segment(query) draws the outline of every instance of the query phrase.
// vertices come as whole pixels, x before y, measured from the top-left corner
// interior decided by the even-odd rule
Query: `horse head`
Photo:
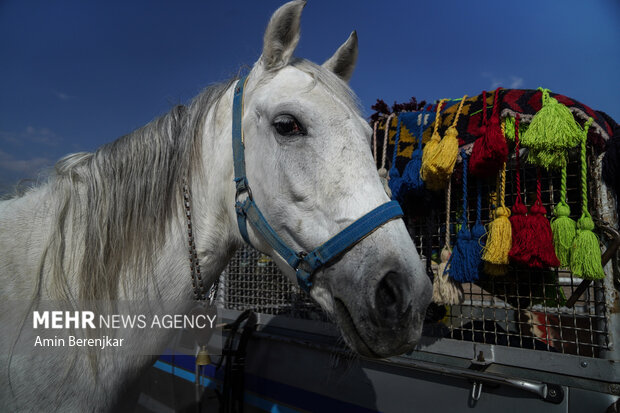
[[[357,34],[353,32],[346,42],[321,66],[292,56],[300,37],[300,16],[306,1],[294,1],[284,5],[274,13],[266,29],[262,54],[248,75],[243,98],[242,125],[246,172],[254,200],[277,235],[295,251],[311,251],[375,208],[389,201],[378,176],[370,148],[371,129],[360,113],[356,98],[347,83],[353,72],[358,52]],[[347,343],[360,354],[376,357],[385,357],[409,351],[419,339],[425,311],[430,300],[431,285],[402,219],[394,219],[382,225],[327,265],[313,273],[310,294],[337,322]],[[291,267],[250,224],[247,237],[252,245],[271,256],[285,274],[295,280],[295,274]]]

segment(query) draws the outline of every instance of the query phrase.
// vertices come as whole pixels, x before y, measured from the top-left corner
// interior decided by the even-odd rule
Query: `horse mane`
[[[92,153],[81,152],[69,155],[58,161],[50,184],[57,201],[54,229],[40,265],[40,275],[45,265],[50,266],[52,273],[51,288],[54,298],[75,301],[68,287],[67,274],[75,274],[79,286],[79,298],[83,301],[117,299],[121,282],[139,283],[141,287],[148,288],[148,277],[157,258],[156,251],[165,243],[165,233],[182,211],[182,187],[185,180],[190,184],[193,173],[202,168],[201,138],[207,113],[216,104],[235,79],[227,82],[208,87],[187,106],[176,106],[169,112],[135,131],[101,147]],[[68,237],[72,237],[72,245],[78,246],[79,252],[66,251]],[[129,272],[136,275],[122,280],[120,275]]]

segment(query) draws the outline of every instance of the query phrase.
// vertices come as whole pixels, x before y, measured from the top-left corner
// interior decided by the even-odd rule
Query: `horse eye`
[[[276,129],[277,133],[283,136],[288,136],[305,135],[305,130],[296,118],[291,115],[279,115],[274,119],[273,124],[274,128]]]

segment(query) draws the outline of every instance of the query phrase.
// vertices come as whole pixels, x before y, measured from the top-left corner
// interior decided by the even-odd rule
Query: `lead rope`
[[[217,293],[219,278],[212,285],[207,295],[202,278],[199,261],[197,254],[194,237],[191,215],[191,194],[187,182],[183,179],[183,194],[185,211],[187,220],[188,242],[188,248],[191,274],[194,297],[195,301],[203,301],[208,300],[209,304],[213,304],[214,299]]]
[[[192,312],[206,313],[207,309],[207,303],[213,306],[219,282],[219,277],[212,285],[207,296],[203,281],[196,249],[191,218],[191,195],[189,186],[184,178],[183,183],[183,195],[185,211],[187,220],[188,248],[191,274],[194,298],[198,303]],[[201,368],[206,365],[211,364],[211,360],[207,350],[206,343],[201,342],[196,335],[197,345],[195,375],[196,399],[197,407],[200,408],[201,394],[201,386],[200,379],[202,375]]]

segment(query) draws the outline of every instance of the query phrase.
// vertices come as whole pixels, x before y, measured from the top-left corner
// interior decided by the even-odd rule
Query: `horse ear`
[[[288,63],[299,41],[300,35],[300,19],[302,11],[306,3],[306,0],[296,0],[285,4],[278,9],[273,15],[270,20],[264,36],[264,42],[261,62],[266,70],[276,69],[285,65]]]
[[[341,45],[332,57],[325,62],[322,66],[330,70],[348,83],[353,73],[358,55],[358,39],[356,31],[353,31],[345,43]]]

